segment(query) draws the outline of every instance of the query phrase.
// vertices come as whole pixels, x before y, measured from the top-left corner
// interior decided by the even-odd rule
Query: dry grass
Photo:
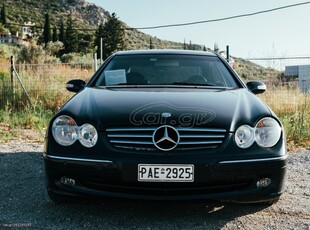
[[[65,90],[65,83],[71,79],[81,79],[88,80],[91,76],[93,72],[91,65],[35,65],[31,66],[19,65],[16,68],[32,100],[33,107],[29,108],[27,100],[25,96],[22,92],[19,84],[16,80],[15,92],[16,91],[14,106],[12,106],[10,98],[5,99],[3,95],[10,95],[10,83],[9,62],[0,63],[0,91],[3,91],[0,95],[0,107],[1,105],[1,100],[6,102],[5,108],[2,107],[0,118],[0,125],[19,126],[22,128],[44,129],[47,125],[49,119],[73,94]],[[267,91],[260,96],[271,108],[279,117],[285,127],[289,149],[301,147],[310,148],[310,95],[306,95],[299,92],[297,85],[288,87],[274,86],[269,86]],[[1,80],[8,83],[8,85],[1,83]]]
[[[16,69],[29,95],[34,106],[50,110],[54,112],[58,110],[73,94],[65,90],[65,86],[66,82],[72,79],[81,79],[88,80],[93,72],[91,65],[81,65],[83,64],[71,65],[60,64],[58,65],[16,65]],[[9,70],[9,66],[7,65],[0,64],[0,74],[3,74],[2,84],[0,88],[5,94],[0,95],[0,101],[6,101],[16,110],[23,110],[28,104],[26,96],[16,76],[14,79],[16,83],[14,88],[15,92],[14,106],[11,102],[11,83]],[[7,98],[3,97],[7,96]]]
[[[269,86],[269,90],[260,96],[278,116],[284,125],[287,137],[288,147],[290,150],[301,147],[304,148],[310,148],[310,94],[302,94],[297,87],[281,87]]]
[[[260,99],[261,97],[272,109],[278,116],[284,115],[298,111],[299,106],[303,104],[304,100],[308,98],[306,95],[301,93],[297,87],[291,87],[271,86],[267,86],[268,90],[263,94],[260,95]]]

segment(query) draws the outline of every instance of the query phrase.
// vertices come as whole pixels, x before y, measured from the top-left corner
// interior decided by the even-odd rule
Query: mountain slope
[[[84,0],[0,0],[0,8],[4,3],[6,7],[7,22],[15,24],[23,24],[30,21],[36,24],[39,32],[43,27],[46,13],[49,13],[51,26],[59,27],[61,18],[65,22],[70,17],[72,18],[76,27],[90,33],[94,33],[100,23],[105,22],[110,14],[108,11],[92,3],[89,3]],[[126,49],[150,49],[150,42],[151,40],[154,49],[183,49],[185,44],[181,43],[163,40],[162,40],[134,29],[127,29],[129,28],[124,22],[125,32],[125,37]],[[236,71],[245,79],[262,79],[264,75],[267,79],[278,75],[279,72],[271,69],[267,69],[250,62],[243,61],[243,59],[235,58],[236,63],[235,66]],[[199,50],[203,49],[203,45],[192,44],[192,49]],[[21,31],[21,28],[15,26],[15,30]]]
[[[36,23],[37,26],[42,27],[44,23],[44,15],[49,12],[50,16],[50,20],[52,25],[59,25],[59,20],[62,19],[66,20],[67,17],[71,16],[79,28],[84,28],[93,29],[97,27],[100,23],[105,21],[109,14],[109,12],[105,11],[103,8],[99,7],[94,4],[86,2],[83,0],[1,0],[0,3],[2,7],[3,2],[6,6],[7,16],[9,22],[22,24],[29,21]]]

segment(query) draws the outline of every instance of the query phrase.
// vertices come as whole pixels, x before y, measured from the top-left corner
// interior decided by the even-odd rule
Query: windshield
[[[136,85],[146,86],[147,85],[164,85],[209,86],[233,88],[238,86],[232,75],[227,68],[218,57],[214,56],[186,55],[116,55],[108,64],[97,79],[95,86],[113,86]]]

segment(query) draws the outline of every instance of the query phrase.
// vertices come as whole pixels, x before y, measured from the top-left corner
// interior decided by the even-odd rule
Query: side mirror
[[[260,94],[265,92],[267,88],[265,84],[263,82],[259,81],[250,81],[246,84],[248,89],[248,90],[255,94]]]
[[[83,80],[73,79],[75,80],[71,80],[67,82],[66,87],[66,88],[68,91],[77,93],[78,92],[84,88],[86,84]]]

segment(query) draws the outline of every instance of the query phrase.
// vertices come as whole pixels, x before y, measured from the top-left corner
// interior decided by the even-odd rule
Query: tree
[[[214,46],[214,52],[217,53],[219,52],[219,48],[217,43],[215,43]]]
[[[193,50],[193,46],[191,41],[190,39],[189,50]]]
[[[65,53],[69,53],[76,52],[78,51],[78,47],[79,43],[77,34],[75,29],[74,28],[73,21],[71,17],[69,17],[66,28],[65,37],[64,46],[65,44]]]
[[[124,30],[122,24],[122,22],[118,20],[115,13],[112,13],[112,15],[108,17],[108,21],[104,24],[103,29],[103,59],[105,59],[109,56],[114,52],[125,48],[124,35]],[[98,27],[98,34],[96,33],[96,38],[97,52],[100,52],[100,45],[98,47],[98,39],[100,44],[100,37],[97,36],[97,35],[101,34]]]
[[[93,49],[92,49],[94,41],[94,34],[87,31],[80,31],[78,34],[79,42],[78,47],[78,51],[81,53],[87,54],[88,53],[93,53]]]
[[[2,6],[1,13],[0,22],[4,25],[6,25],[7,21],[6,16],[6,11],[4,2]]]
[[[6,32],[6,30],[2,23],[0,23],[0,33]]]
[[[45,16],[44,30],[43,33],[43,39],[45,46],[46,47],[49,41],[50,42],[52,40],[51,33],[50,22],[49,18],[49,14],[47,13]]]
[[[20,63],[44,63],[46,55],[46,53],[42,46],[38,45],[35,40],[33,40],[26,46],[22,46],[22,47],[18,53],[18,57],[17,61]]]
[[[203,47],[203,51],[207,51],[207,49],[205,45]]]
[[[185,40],[184,38],[183,49],[184,50],[188,49],[187,48],[187,45]]]
[[[152,38],[150,38],[150,42],[149,49],[154,49],[154,44],[153,46]]]
[[[60,23],[59,36],[59,41],[64,42],[65,38],[65,32],[63,20],[61,19]]]
[[[54,42],[58,41],[58,37],[57,28],[58,27],[54,26],[53,29],[52,41]]]
[[[54,42],[50,42],[48,43],[45,51],[46,51],[46,53],[52,56],[60,57],[63,52],[64,46],[62,42],[58,41]]]

